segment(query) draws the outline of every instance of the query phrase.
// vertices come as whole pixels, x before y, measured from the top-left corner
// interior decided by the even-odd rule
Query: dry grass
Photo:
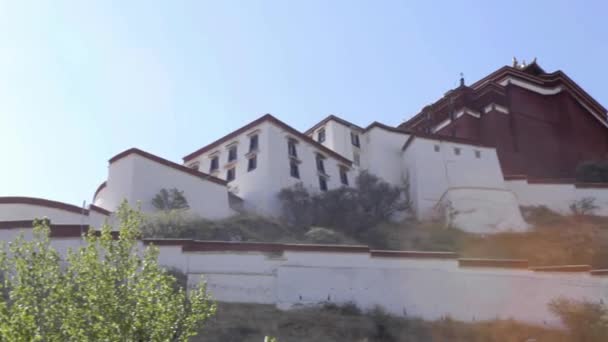
[[[193,341],[222,342],[262,342],[265,335],[276,336],[280,342],[336,342],[340,341],[355,342],[437,341],[498,342],[542,341],[561,342],[571,341],[564,332],[526,325],[512,321],[496,321],[473,323],[465,323],[447,319],[431,322],[413,318],[401,318],[388,316],[379,311],[363,314],[357,314],[350,311],[343,312],[334,308],[311,308],[287,311],[280,311],[270,305],[220,303],[217,314]]]

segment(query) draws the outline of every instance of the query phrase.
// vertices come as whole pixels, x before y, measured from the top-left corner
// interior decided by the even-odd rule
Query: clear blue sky
[[[181,157],[266,113],[271,113],[298,129],[305,129],[332,112],[362,126],[376,120],[394,126],[456,85],[461,71],[469,83],[510,62],[513,55],[530,61],[534,56],[547,71],[562,69],[606,107],[608,100],[606,88],[608,52],[607,6],[601,3],[570,1],[421,1],[413,4],[408,1],[139,1],[0,1],[0,196],[18,195],[48,198],[75,204],[90,201],[96,187],[107,177],[107,159],[124,150],[134,146],[181,163]]]

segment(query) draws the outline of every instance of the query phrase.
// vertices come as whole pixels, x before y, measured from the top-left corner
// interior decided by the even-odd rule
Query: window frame
[[[251,156],[253,157],[248,158],[247,171],[250,172],[256,169],[257,169],[257,156],[255,155]]]
[[[326,132],[325,128],[322,128],[317,131],[317,139],[316,139],[318,143],[322,143],[325,142],[326,138]]]
[[[254,152],[259,150],[259,134],[256,133],[249,136],[249,153]]]
[[[292,138],[288,138],[288,156],[291,158],[293,158],[298,159],[297,146],[298,141]],[[293,149],[293,154],[292,152]]]
[[[326,174],[325,164],[324,161],[326,158],[322,155],[320,153],[316,153],[315,159],[317,171],[321,173]]]
[[[227,182],[231,182],[235,180],[236,178],[236,167],[230,167],[232,168],[228,168],[226,172],[226,180]],[[232,174],[232,177],[229,176]]]
[[[351,144],[356,147],[360,148],[360,138],[358,133],[353,131],[350,132],[351,136]]]
[[[210,173],[217,172],[219,169],[219,155],[215,155],[210,158],[211,159],[210,164],[209,171]]]
[[[324,192],[328,191],[327,178],[323,176],[319,176],[319,186],[320,190]]]
[[[235,162],[238,158],[238,146],[234,145],[229,147],[228,148],[228,163],[230,163]],[[234,150],[234,154],[233,152]]]
[[[294,178],[300,179],[299,166],[299,164],[298,163],[294,161],[290,161],[290,176]],[[294,171],[295,169],[295,173],[294,175]]]
[[[340,180],[342,185],[347,186],[349,186],[348,173],[348,172],[347,168],[342,166],[342,167],[339,168]]]

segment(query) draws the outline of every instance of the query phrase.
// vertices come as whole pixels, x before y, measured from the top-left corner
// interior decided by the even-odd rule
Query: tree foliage
[[[84,237],[84,244],[76,250],[69,250],[65,259],[50,245],[48,222],[37,221],[33,230],[33,238],[28,240],[22,235],[7,247],[3,245],[0,251],[0,268],[2,297],[0,303],[0,340],[5,341],[187,341],[214,312],[215,306],[208,297],[204,284],[188,291],[176,283],[176,279],[157,263],[159,249],[151,245],[143,250],[138,247],[139,228],[143,217],[123,203],[118,211],[120,226],[118,239],[113,234],[110,226],[106,225],[99,231],[90,230]]]
[[[188,209],[189,207],[188,203],[182,191],[175,188],[167,190],[163,188],[152,200],[152,205],[158,210],[168,211],[173,210]]]
[[[594,303],[586,301],[577,301],[561,298],[552,301],[549,305],[549,309],[557,315],[568,328],[573,340],[584,342],[598,342],[608,340],[608,309],[605,305],[598,303]]]
[[[402,187],[394,186],[365,171],[359,174],[356,180],[355,187],[343,187],[319,193],[310,193],[300,182],[292,187],[282,189],[279,195],[282,206],[284,218],[290,223],[304,227],[312,225],[331,227],[350,234],[355,234],[383,222],[389,221],[395,214],[409,210],[411,206],[408,196],[409,183],[405,181]]]

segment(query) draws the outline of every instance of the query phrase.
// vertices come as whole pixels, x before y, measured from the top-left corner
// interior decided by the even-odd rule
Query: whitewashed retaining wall
[[[542,325],[559,326],[559,320],[548,309],[548,303],[559,297],[608,303],[608,271],[589,271],[583,267],[576,268],[579,272],[563,272],[574,270],[567,267],[551,272],[522,268],[522,261],[507,261],[508,266],[521,268],[501,268],[503,261],[458,259],[449,253],[401,252],[372,251],[362,246],[324,246],[203,242],[171,240],[145,241],[160,245],[159,263],[177,268],[188,274],[189,286],[195,286],[203,276],[213,297],[218,301],[273,304],[283,310],[329,302],[339,303],[352,302],[365,310],[379,305],[392,314],[414,316],[432,320],[446,316],[465,321],[473,321],[511,318],[525,322]],[[53,244],[63,255],[68,247],[77,248],[82,242],[78,236],[78,227],[71,233],[52,239]],[[0,240],[12,241],[21,230],[31,235],[31,229],[7,229],[6,224],[0,231]]]
[[[602,185],[566,183],[551,183],[543,181],[529,181],[524,178],[519,180],[509,180],[505,182],[510,190],[514,192],[520,205],[523,206],[545,206],[552,210],[565,214],[571,214],[569,206],[573,203],[587,197],[595,199],[595,203],[598,207],[594,214],[604,216],[608,216],[608,187],[600,187]]]

